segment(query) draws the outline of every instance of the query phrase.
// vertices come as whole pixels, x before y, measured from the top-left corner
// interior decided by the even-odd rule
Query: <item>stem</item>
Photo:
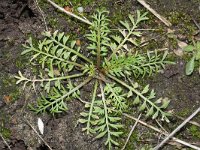
[[[60,80],[74,78],[79,77],[84,75],[84,73],[79,73],[81,74],[77,74],[69,76],[60,77],[47,79],[27,79],[27,81],[32,82],[40,82],[51,81]]]
[[[87,124],[87,134],[89,134],[90,125],[91,115],[92,115],[93,107],[96,96],[98,84],[98,83],[97,79],[95,82],[94,89],[93,93],[92,100],[90,107],[88,119]]]
[[[100,17],[99,15],[98,24],[97,37],[98,38],[97,41],[97,68],[101,68],[100,67],[101,56],[100,58],[101,53],[100,55],[101,49],[101,44],[100,46],[101,42],[101,37],[100,33],[101,35],[100,26]]]
[[[38,111],[46,110],[44,109],[46,109],[52,105],[56,104],[57,103],[61,100],[62,100],[66,97],[70,95],[79,89],[93,79],[93,77],[91,76],[89,77],[84,81],[76,87],[67,93],[62,96],[51,103],[47,105]]]
[[[78,52],[68,47],[57,41],[53,38],[51,36],[51,40],[52,40],[57,44],[62,47],[63,47],[67,50],[75,54],[81,58],[92,64],[93,64],[92,61],[89,60],[89,59]]]
[[[145,101],[146,101],[151,105],[157,109],[158,111],[163,112],[163,111],[152,102],[147,98],[144,96],[138,91],[132,87],[128,85],[124,82],[116,78],[115,77],[108,74],[107,75],[108,77],[116,81],[127,88],[132,91],[137,95],[143,99]]]
[[[32,47],[32,50],[39,53],[47,56],[61,61],[66,63],[74,65],[78,67],[83,68],[84,66],[75,62],[68,61],[64,59],[51,55],[42,51],[37,50],[36,48]]]
[[[104,107],[105,117],[107,129],[108,137],[109,140],[110,138],[111,134],[110,136],[110,131],[108,117],[107,105],[106,104],[105,96],[103,88],[102,81],[99,80],[101,93],[102,97],[102,99]],[[111,148],[111,144],[112,143],[108,142],[109,146],[109,150]]]
[[[92,23],[88,20],[82,18],[68,11],[67,11],[63,8],[58,5],[50,0],[47,0],[48,2],[56,8],[70,16],[75,18],[87,24],[91,25]]]

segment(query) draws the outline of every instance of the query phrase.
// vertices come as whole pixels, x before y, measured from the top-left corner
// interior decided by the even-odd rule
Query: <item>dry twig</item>
[[[25,117],[24,118],[25,122],[30,126],[37,135],[44,143],[49,149],[49,150],[53,150],[49,145],[40,135],[37,131]]]
[[[45,16],[44,13],[40,7],[39,8],[38,1],[36,0],[34,0],[36,6],[39,12],[41,13],[43,21],[45,26],[45,30],[48,31],[48,29]]]
[[[81,17],[76,15],[71,12],[67,11],[63,8],[59,6],[55,3],[50,0],[47,0],[48,2],[56,8],[60,10],[62,12],[66,13],[66,14],[79,20],[90,25],[92,24],[90,21],[83,18],[81,18]]]
[[[200,127],[200,124],[198,122],[192,121],[187,122],[189,123],[196,126]],[[173,114],[175,117],[179,119],[184,121],[186,119],[182,117],[175,114]]]
[[[172,137],[172,140],[176,142],[186,146],[192,148],[196,150],[200,150],[200,148],[194,145],[190,145],[192,144],[186,142],[174,137]],[[160,133],[161,134],[162,134],[166,136],[170,135],[169,134],[164,132],[161,130],[151,125],[147,124],[147,123],[140,120],[137,122],[145,126],[154,130],[155,131]],[[137,118],[136,118],[125,113],[122,114],[126,117],[134,120],[137,121]]]
[[[1,137],[4,143],[5,143],[9,150],[11,150],[11,148],[1,133],[0,132],[0,137]]]
[[[186,125],[184,124],[186,124],[196,115],[200,112],[200,106],[194,113],[189,116],[186,120],[181,123],[183,124],[181,124],[172,132],[159,144],[154,148],[154,150],[158,150],[171,138],[184,126]],[[198,149],[200,150],[200,148]]]
[[[170,27],[172,24],[165,18],[159,14],[153,9],[151,8],[149,4],[148,4],[143,0],[136,0],[147,9],[153,14],[167,26]]]
[[[193,21],[197,27],[200,32],[200,26],[197,22],[193,17],[191,17]]]
[[[120,150],[124,150],[133,132],[138,123],[139,120],[141,116],[141,114],[140,114],[137,119],[129,134],[127,139],[122,149]]]

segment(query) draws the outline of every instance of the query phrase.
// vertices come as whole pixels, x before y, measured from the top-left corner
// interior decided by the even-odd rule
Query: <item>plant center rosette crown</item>
[[[129,15],[127,21],[119,21],[123,29],[119,29],[113,33],[109,27],[110,20],[107,17],[108,11],[97,11],[92,17],[92,21],[89,34],[86,34],[88,41],[87,51],[76,45],[76,41],[71,40],[70,37],[56,31],[54,33],[44,32],[44,39],[33,44],[31,37],[28,44],[24,45],[25,49],[21,54],[31,54],[31,62],[35,61],[41,65],[41,70],[39,75],[31,78],[26,78],[19,70],[19,76],[15,76],[18,80],[17,83],[23,83],[24,87],[28,84],[35,88],[37,83],[43,90],[41,97],[37,101],[36,105],[29,105],[31,109],[38,113],[47,112],[54,114],[63,112],[68,110],[67,103],[71,100],[77,99],[85,104],[85,111],[81,112],[79,122],[85,124],[83,130],[89,134],[94,134],[97,138],[105,138],[105,144],[110,150],[113,145],[118,146],[117,138],[121,136],[122,132],[121,129],[123,126],[121,122],[121,117],[124,112],[131,109],[129,105],[130,104],[135,106],[148,117],[153,119],[160,118],[168,122],[168,113],[163,110],[168,106],[169,102],[168,98],[156,98],[154,90],[150,90],[147,84],[143,89],[137,82],[133,82],[133,79],[146,76],[150,76],[154,73],[164,68],[164,65],[171,62],[166,61],[167,51],[162,55],[156,52],[149,52],[140,54],[138,51],[132,51],[139,46],[137,39],[141,36],[141,32],[136,30],[141,22],[147,20],[146,13],[142,14],[138,10],[136,17]],[[82,100],[80,96],[81,90],[83,86],[87,86],[90,81],[93,85],[91,97],[86,101]],[[87,58],[84,54],[88,51]]]

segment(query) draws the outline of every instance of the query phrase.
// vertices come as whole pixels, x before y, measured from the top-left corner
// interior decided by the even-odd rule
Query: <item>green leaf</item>
[[[49,30],[48,32],[44,32],[42,33],[44,36],[51,37],[51,32]]]
[[[193,73],[194,67],[195,56],[194,55],[188,63],[187,61],[186,67],[186,71],[185,69],[186,75],[191,75]]]
[[[149,90],[149,85],[146,85],[142,92],[140,93],[144,94],[148,92]]]
[[[136,105],[140,103],[140,100],[138,95],[134,100],[133,103],[133,105]]]
[[[132,34],[138,37],[141,37],[141,32],[132,32]]]
[[[47,82],[44,88],[47,92],[48,94],[50,90],[50,82]]]
[[[84,119],[80,119],[77,121],[83,124],[87,122],[88,121]]]
[[[76,41],[72,41],[71,44],[71,48],[75,48],[74,47],[76,43]]]
[[[63,32],[59,34],[58,37],[58,41],[60,41],[64,35],[64,32]]]
[[[141,111],[145,110],[146,106],[147,108],[146,102],[145,100],[141,106],[140,105],[139,111]]]
[[[162,98],[160,98],[156,100],[155,103],[156,104],[160,104],[162,102]]]
[[[131,97],[133,94],[131,90],[130,90],[127,95],[127,98]]]
[[[157,109],[156,113],[152,116],[152,119],[156,119],[158,117],[159,111]]]
[[[119,44],[122,40],[123,39],[119,36],[112,36],[113,39]]]
[[[196,48],[194,46],[190,45],[187,46],[182,49],[187,52],[191,52]]]
[[[130,31],[130,27],[128,22],[126,20],[125,22],[121,21],[119,22],[129,31]]]
[[[20,54],[23,55],[32,51],[32,49],[26,49],[28,50],[25,50]]]
[[[95,137],[97,139],[101,138],[107,133],[107,129],[106,131],[102,132]]]
[[[63,56],[65,60],[66,58],[66,61],[69,57],[71,53],[69,52],[64,52],[64,56]]]
[[[53,37],[56,38],[58,31],[57,29],[53,34]]]
[[[58,87],[59,90],[61,87],[61,85],[60,80],[56,80],[55,82],[55,86]]]
[[[169,98],[164,98],[162,101],[163,104],[162,105],[160,108],[165,109],[167,108],[170,102],[168,99]]]
[[[139,87],[139,85],[136,81],[133,85],[134,90],[135,89]]]
[[[54,77],[54,73],[53,69],[50,69],[48,73],[48,76],[53,78]]]
[[[152,116],[154,112],[154,107],[152,106],[148,111],[146,115],[146,117]]]
[[[132,15],[129,14],[128,16],[133,26],[135,25],[135,21]]]
[[[71,57],[72,62],[73,61],[76,61],[77,57],[77,55],[75,55]]]
[[[138,46],[139,46],[139,45],[136,40],[136,39],[129,38],[128,41],[132,43],[133,45]]]
[[[162,61],[164,61],[165,60],[168,54],[168,51],[165,51],[164,56],[163,54]]]
[[[33,55],[31,59],[30,58],[30,62],[31,62],[35,59],[40,55],[40,53],[36,53],[38,54]]]
[[[63,52],[64,48],[60,48],[62,49],[58,49],[57,52],[57,56],[60,57]]]
[[[148,99],[152,99],[155,98],[155,94],[154,90],[151,90],[151,92],[148,98]]]
[[[196,45],[196,49],[199,50],[200,50],[200,41],[197,41]]]
[[[122,132],[110,132],[110,134],[116,136],[114,137],[118,137],[124,133]]]
[[[117,122],[121,120],[121,118],[119,117],[108,117],[111,123],[112,122]]]
[[[43,43],[46,45],[47,45],[53,42],[52,40],[47,40]]]
[[[63,39],[63,44],[65,45],[67,42],[70,36],[64,36]]]
[[[42,58],[41,57],[42,67],[44,70],[45,62],[48,56],[46,56]]]
[[[113,128],[118,130],[118,129],[123,127],[123,125],[119,124],[111,124],[110,122],[109,126],[111,126]]]
[[[111,143],[117,146],[119,146],[119,143],[111,139]]]

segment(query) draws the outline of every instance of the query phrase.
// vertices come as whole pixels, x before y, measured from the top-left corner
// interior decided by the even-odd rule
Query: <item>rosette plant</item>
[[[137,10],[136,17],[129,15],[127,21],[120,21],[120,24],[123,29],[119,29],[116,33],[109,28],[110,21],[107,16],[108,11],[97,11],[92,17],[91,24],[89,28],[89,33],[84,36],[87,38],[87,50],[80,47],[75,40],[71,40],[70,36],[66,35],[57,31],[53,33],[49,32],[44,33],[44,39],[34,43],[30,37],[28,44],[24,45],[25,49],[21,54],[30,54],[31,57],[30,62],[34,61],[41,65],[41,70],[38,76],[27,78],[19,71],[17,84],[22,83],[26,86],[28,84],[35,88],[38,83],[42,90],[41,95],[36,104],[30,106],[32,110],[38,113],[48,112],[53,114],[60,113],[68,109],[67,103],[75,99],[79,99],[84,103],[85,111],[80,113],[80,117],[79,122],[86,126],[82,129],[89,134],[93,134],[97,139],[102,137],[110,150],[113,145],[118,146],[117,138],[121,137],[123,125],[121,119],[123,113],[131,109],[129,105],[130,104],[135,106],[148,117],[154,119],[159,118],[168,122],[168,118],[169,114],[163,110],[169,105],[169,100],[165,98],[156,98],[154,90],[150,90],[149,85],[142,87],[134,79],[146,76],[150,76],[155,73],[164,68],[164,65],[171,62],[166,61],[167,52],[160,54],[156,52],[151,52],[141,53],[136,50],[139,45],[138,40],[142,33],[137,30],[140,23],[148,19],[146,13],[142,14]],[[91,88],[91,96],[84,100],[81,99],[81,91],[84,86],[88,86],[89,83],[93,85]]]

